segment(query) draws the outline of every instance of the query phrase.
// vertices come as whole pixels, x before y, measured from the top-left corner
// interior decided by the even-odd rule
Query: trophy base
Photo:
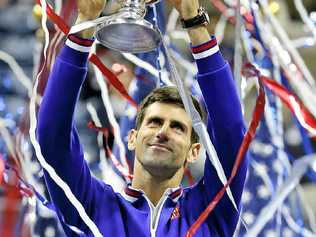
[[[101,44],[111,49],[123,52],[134,53],[139,53],[151,51],[157,48],[161,41],[161,36],[160,31],[147,21],[143,19],[120,18],[116,18],[98,26],[97,28],[96,37]]]

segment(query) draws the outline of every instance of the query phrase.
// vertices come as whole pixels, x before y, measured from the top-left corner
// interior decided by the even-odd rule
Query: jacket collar
[[[128,185],[124,190],[123,194],[122,194],[125,199],[130,202],[134,202],[140,198],[140,197],[145,196],[145,194],[142,190],[131,187],[131,185]],[[182,195],[183,191],[183,189],[180,185],[179,187],[173,188],[169,188],[164,192],[163,196],[168,196],[172,201],[176,203]]]

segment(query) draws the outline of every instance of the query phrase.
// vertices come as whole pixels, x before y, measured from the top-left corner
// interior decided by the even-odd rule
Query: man
[[[39,113],[38,138],[44,157],[70,187],[96,225],[104,236],[136,236],[140,237],[155,236],[184,236],[189,228],[199,216],[222,186],[210,161],[206,159],[203,179],[193,187],[182,189],[180,185],[186,165],[199,157],[200,145],[192,128],[192,122],[185,111],[177,93],[171,88],[162,88],[149,95],[142,104],[137,120],[137,127],[130,132],[128,148],[135,151],[134,178],[123,194],[115,193],[111,187],[92,177],[84,159],[73,119],[74,108],[86,74],[88,52],[92,42],[93,28],[80,33],[80,35],[68,37],[66,44],[59,56],[50,77]],[[198,14],[199,5],[198,0],[170,0],[180,13],[185,22],[191,40],[193,55],[196,59],[198,70],[198,79],[209,113],[208,130],[224,169],[227,177],[230,175],[239,147],[243,138],[244,126],[239,102],[229,67],[220,54],[215,38],[210,37],[203,21],[192,21]],[[238,220],[238,214],[226,194],[197,232],[195,236],[232,236]],[[62,213],[65,222],[82,230],[88,236],[92,235],[64,194],[45,172],[46,181],[53,201]],[[105,4],[104,0],[87,1],[78,0],[79,15],[76,23],[97,18]],[[239,204],[246,174],[247,160],[245,159],[241,166],[238,174],[230,186],[237,204]],[[64,225],[67,236],[76,235]]]

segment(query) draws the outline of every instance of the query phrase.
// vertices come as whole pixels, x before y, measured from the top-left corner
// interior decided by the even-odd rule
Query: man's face
[[[186,160],[191,161],[193,152],[193,159],[196,159],[198,155],[198,150],[195,149],[196,144],[191,144],[192,123],[190,118],[182,107],[172,104],[156,102],[147,107],[143,121],[138,131],[132,129],[129,139],[129,149],[135,149],[136,160],[149,172],[153,175],[165,177],[174,175],[177,170],[184,167]]]

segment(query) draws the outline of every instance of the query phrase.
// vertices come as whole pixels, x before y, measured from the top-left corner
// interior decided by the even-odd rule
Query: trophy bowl
[[[96,33],[96,37],[101,44],[111,49],[123,52],[138,53],[151,51],[159,46],[161,39],[161,35],[159,30],[149,22],[144,19],[146,12],[146,5],[154,4],[160,1],[158,0],[125,0],[120,10],[115,14],[111,15],[111,17],[97,26]]]

